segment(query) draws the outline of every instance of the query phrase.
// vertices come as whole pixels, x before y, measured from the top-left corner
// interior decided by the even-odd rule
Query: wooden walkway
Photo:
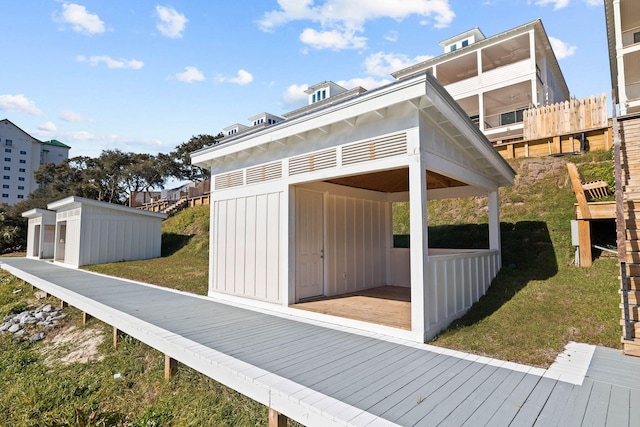
[[[338,329],[279,315],[255,311],[176,291],[57,266],[47,262],[18,258],[0,258],[0,267],[30,283],[214,379],[305,425],[312,426],[350,425],[357,426],[467,425],[472,426],[590,425],[625,426],[640,425],[640,412],[631,403],[640,401],[640,359],[623,356],[620,351],[577,344],[548,370],[540,369],[346,329]]]

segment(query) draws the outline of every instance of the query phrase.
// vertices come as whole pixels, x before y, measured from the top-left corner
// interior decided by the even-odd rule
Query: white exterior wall
[[[227,191],[216,195],[211,205],[210,280],[209,292],[222,292],[277,303],[281,302],[281,290],[280,255],[283,243],[280,225],[283,217],[287,219],[287,207],[283,200],[283,191],[271,191],[265,186],[250,188],[249,194],[239,196],[237,191]]]
[[[82,229],[80,247],[79,265],[85,265],[154,258],[161,256],[161,228],[162,220],[138,215],[134,213],[126,213],[100,207],[82,205]]]
[[[28,218],[27,241],[27,258],[46,259],[54,257],[55,228],[55,213],[37,209],[26,212],[23,216]]]
[[[388,214],[388,202],[370,198],[349,196],[338,193],[325,195],[325,294],[329,296],[381,286],[387,284],[388,251],[390,247],[390,218]]]
[[[80,266],[80,257],[81,249],[80,245],[81,239],[81,208],[77,208],[56,212],[56,232],[55,253],[54,260],[76,267]],[[64,224],[66,228],[63,236],[62,230]]]

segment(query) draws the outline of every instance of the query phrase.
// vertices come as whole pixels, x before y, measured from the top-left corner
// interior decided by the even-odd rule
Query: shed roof
[[[252,150],[259,148],[263,150],[277,149],[291,137],[304,141],[305,132],[328,127],[333,123],[345,121],[357,122],[358,118],[401,105],[408,102],[427,113],[433,115],[440,130],[444,132],[477,162],[484,175],[490,178],[500,185],[512,185],[516,173],[495,149],[482,132],[469,120],[468,116],[436,79],[427,72],[407,79],[399,80],[388,85],[364,93],[287,120],[276,125],[258,130],[235,138],[226,143],[210,147],[191,153],[192,164],[209,169],[215,164],[224,165],[225,159],[246,158],[250,162]]]
[[[152,212],[116,204],[88,199],[76,196],[72,196],[47,204],[48,209],[59,210],[66,208],[70,208],[79,207],[81,204],[99,207],[142,216],[146,216],[161,219],[166,219],[167,215],[163,213]]]
[[[47,217],[54,217],[55,219],[55,212],[50,210],[36,208],[24,212],[22,213],[22,217],[28,218]]]

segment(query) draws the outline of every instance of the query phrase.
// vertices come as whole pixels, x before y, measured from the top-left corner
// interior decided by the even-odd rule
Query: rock
[[[33,335],[29,337],[29,341],[31,342],[35,342],[39,341],[43,339],[45,335],[43,332],[38,332],[40,333],[33,334]]]
[[[23,291],[20,287],[19,289],[16,289],[12,291],[12,294],[17,294],[22,292]]]
[[[9,322],[6,322],[1,325],[0,326],[0,332],[3,332],[9,329],[9,327],[13,324]]]
[[[22,319],[21,323],[24,324],[33,324],[37,322],[37,319],[33,316],[27,316],[26,318]]]
[[[34,295],[36,299],[43,299],[47,297],[47,293],[43,291],[39,291],[34,294]]]
[[[41,310],[46,313],[49,313],[56,310],[55,309],[51,304],[47,305]]]
[[[27,335],[27,331],[24,329],[22,329],[18,331],[12,335],[16,338],[21,338]]]
[[[9,327],[8,330],[11,333],[15,333],[23,329],[23,328],[21,325],[16,323]]]

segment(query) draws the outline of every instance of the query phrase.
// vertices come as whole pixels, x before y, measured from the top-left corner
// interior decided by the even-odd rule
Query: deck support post
[[[507,145],[507,154],[506,158],[509,159],[515,159],[515,144],[514,144],[510,143],[512,144]]]
[[[91,315],[86,312],[83,311],[82,316],[82,323],[84,327],[87,323],[92,317]]]
[[[590,228],[590,220],[578,220],[578,229],[579,247],[580,267],[590,267],[592,264],[591,239]]]
[[[489,224],[489,245],[491,250],[496,250],[501,254],[500,222],[499,209],[499,195],[497,189],[493,191],[488,192],[488,210],[489,216],[488,220]],[[502,262],[500,256],[498,270],[501,268]]]
[[[275,410],[271,408],[269,408],[269,427],[286,427],[287,425],[287,417],[283,415]]]
[[[178,363],[178,361],[165,354],[165,369],[164,371],[165,375],[165,379],[167,380],[176,375],[177,371]]]
[[[62,300],[60,300],[60,308],[63,309],[68,307],[68,303],[66,301]]]
[[[113,327],[113,343],[114,349],[117,349],[121,334],[121,330],[120,332],[116,327]]]
[[[554,136],[553,139],[553,153],[551,154],[560,154],[562,153],[562,149],[561,138],[560,136]]]

